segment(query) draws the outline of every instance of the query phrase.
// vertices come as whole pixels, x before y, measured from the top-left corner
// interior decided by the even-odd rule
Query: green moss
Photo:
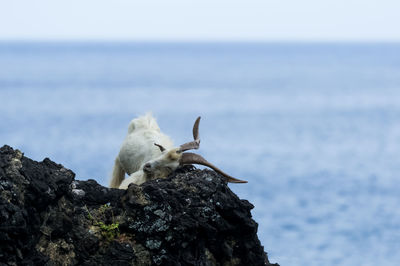
[[[106,224],[102,222],[97,222],[96,225],[100,227],[101,233],[102,236],[106,239],[110,241],[118,237],[119,237],[119,223]]]
[[[91,221],[94,226],[98,227],[98,232],[100,232],[101,236],[107,240],[110,241],[120,236],[119,227],[119,223],[115,222],[113,216],[113,223],[109,224],[106,223],[100,220],[105,220],[105,213],[108,209],[112,208],[108,204],[104,204],[99,208],[98,209],[93,211],[94,215],[93,216],[87,207],[86,205],[85,208],[88,214],[87,215],[88,219]]]
[[[92,221],[94,220],[94,219],[86,205],[84,207],[86,210],[88,214],[87,215],[88,219]]]

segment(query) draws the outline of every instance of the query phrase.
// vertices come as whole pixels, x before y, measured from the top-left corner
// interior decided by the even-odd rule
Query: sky
[[[287,0],[145,0],[36,0],[0,0],[0,40],[77,40],[182,41],[400,41],[400,1],[396,0]]]

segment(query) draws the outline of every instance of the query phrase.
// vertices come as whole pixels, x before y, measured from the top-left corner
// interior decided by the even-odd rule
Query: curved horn
[[[155,143],[153,144],[158,147],[159,147],[160,151],[163,152],[165,151],[165,149],[162,145]]]
[[[247,183],[247,181],[240,180],[232,177],[227,174],[209,162],[201,156],[197,154],[188,152],[184,153],[183,152],[180,162],[181,165],[188,164],[198,164],[206,166],[211,168],[218,173],[222,175],[226,178],[227,182],[236,183]]]
[[[198,149],[199,147],[200,142],[199,135],[199,125],[201,117],[199,116],[196,120],[193,127],[193,135],[194,141],[189,142],[182,144],[179,148],[178,152],[182,152],[193,149]]]
[[[199,140],[199,125],[201,117],[199,116],[196,120],[193,127],[193,136],[194,140]]]

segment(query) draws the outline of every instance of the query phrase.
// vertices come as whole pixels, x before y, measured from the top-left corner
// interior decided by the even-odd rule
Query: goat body
[[[131,121],[128,128],[128,134],[123,142],[119,153],[115,161],[112,178],[110,183],[110,187],[117,188],[119,187],[124,179],[126,172],[129,176],[140,170],[145,163],[155,158],[159,157],[162,153],[158,147],[153,144],[157,143],[169,149],[173,148],[173,142],[169,137],[162,133],[154,117],[149,114],[146,115],[136,118]],[[135,175],[139,177],[139,174]]]
[[[201,164],[209,167],[225,177],[228,182],[239,183],[245,183],[248,181],[243,181],[230,176],[197,154],[184,151],[199,148],[200,141],[199,136],[199,127],[200,117],[197,118],[193,127],[193,135],[194,141],[185,143],[175,148],[170,138],[162,133],[155,120],[150,114],[137,118],[131,121],[128,128],[128,134],[123,143],[120,151],[115,161],[112,179],[110,183],[110,187],[124,189],[128,188],[129,184],[134,183],[139,185],[149,180],[159,178],[165,178],[180,166],[187,164]],[[129,174],[129,178],[124,179],[125,173]]]

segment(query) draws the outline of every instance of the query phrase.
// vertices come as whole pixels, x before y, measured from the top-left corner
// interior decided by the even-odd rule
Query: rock
[[[45,158],[42,162],[36,162],[23,156],[21,152],[5,145],[0,150],[0,265],[171,265],[271,265],[257,237],[257,224],[251,217],[250,211],[254,206],[247,201],[239,199],[227,186],[223,179],[213,171],[205,170],[194,170],[189,167],[178,170],[166,179],[153,180],[145,183],[140,186],[132,185],[126,190],[112,189],[101,186],[95,180],[81,181],[74,180],[75,173]]]

